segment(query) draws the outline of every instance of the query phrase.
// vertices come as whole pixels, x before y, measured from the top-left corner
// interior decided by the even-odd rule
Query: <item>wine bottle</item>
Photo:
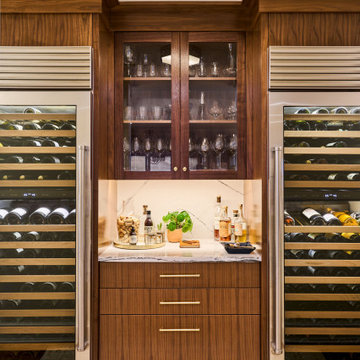
[[[285,250],[284,253],[284,258],[287,259],[297,259],[297,256],[296,255],[293,251],[289,250]]]
[[[355,251],[357,250],[353,251],[352,251],[350,255],[351,259],[354,259],[359,260],[360,258],[360,251]]]
[[[47,222],[50,224],[64,224],[66,219],[69,214],[69,211],[66,209],[62,207],[58,207],[60,208],[57,208],[48,215]]]
[[[328,164],[328,163],[327,159],[323,158],[310,158],[312,159],[308,159],[304,162],[307,164]]]
[[[355,173],[351,173],[347,174],[346,178],[348,179],[346,180],[353,181],[359,181],[360,179],[360,173],[356,172]]]
[[[351,291],[351,289],[349,285],[347,284],[330,284],[329,287],[331,291],[331,292],[336,293],[350,293]]]
[[[34,155],[26,155],[22,157],[24,158],[23,159],[24,163],[40,163],[40,161],[41,161],[39,157]]]
[[[60,163],[60,159],[58,157],[51,155],[46,155],[41,158],[41,163],[55,163],[59,164]]]
[[[329,258],[332,259],[349,259],[350,257],[348,253],[344,251],[340,250],[332,250],[334,251],[329,251]]]
[[[8,211],[5,209],[0,209],[0,225],[3,225],[7,223],[6,218],[7,214],[8,216]]]
[[[310,249],[308,252],[308,257],[314,259],[328,259],[329,257],[329,252],[325,250],[316,250]]]
[[[72,209],[74,210],[71,210],[65,220],[66,223],[69,224],[75,224],[76,222],[76,209]]]
[[[57,288],[55,283],[51,282],[43,282],[45,283],[41,283],[37,286],[37,290],[40,292],[52,292],[56,291]]]
[[[73,292],[75,291],[75,287],[73,283],[69,282],[63,282],[58,286],[57,291],[60,292]]]
[[[308,267],[308,269],[312,276],[331,276],[331,269],[327,268],[319,267]]]
[[[15,310],[19,308],[21,304],[21,300],[15,299],[9,299],[4,300],[1,300],[0,303],[0,308],[6,310]]]
[[[327,126],[326,122],[322,121],[313,121],[312,120],[311,125],[312,130],[319,131],[323,131],[327,130]]]
[[[23,123],[23,129],[26,130],[41,130],[41,127],[39,123],[32,121],[28,121]]]
[[[40,256],[41,250],[39,249],[27,249],[19,248],[21,249],[17,249],[18,253],[18,256],[22,258],[37,258],[42,256]]]
[[[358,222],[353,218],[349,215],[344,212],[338,211],[334,211],[330,208],[328,208],[327,211],[330,212],[336,216],[340,221],[343,225],[350,226],[358,226]]]
[[[76,130],[76,126],[75,125],[70,122],[72,121],[65,121],[61,124],[60,129],[61,130],[74,130],[72,131]]]
[[[18,155],[9,155],[11,156],[5,156],[7,157],[3,159],[5,160],[1,162],[5,163],[22,163],[24,162],[24,158]]]
[[[290,233],[289,240],[287,241],[294,242],[307,242],[309,240],[307,235],[303,233]]]
[[[325,214],[324,213],[323,217],[327,224],[327,225],[332,226],[341,226],[342,224],[340,220],[333,214],[330,212]]]
[[[288,210],[284,210],[284,224],[288,226],[293,226],[295,225],[295,221],[293,217],[286,211]]]
[[[298,143],[294,143],[290,146],[295,147],[311,147],[310,143],[306,141],[302,141]]]
[[[29,222],[32,224],[45,224],[48,216],[50,213],[51,212],[49,208],[45,207],[41,207],[34,211],[29,217]]]
[[[346,142],[342,140],[336,140],[338,141],[331,142],[326,144],[325,147],[346,147],[348,146]]]
[[[23,224],[26,222],[27,218],[27,210],[21,207],[17,207],[8,213],[5,217],[6,222],[11,225],[22,224]]]
[[[59,143],[56,141],[52,139],[46,138],[42,141],[42,146],[47,147],[59,147]]]
[[[308,252],[307,250],[303,250],[299,249],[297,250],[290,250],[297,260],[298,259],[305,259],[309,258]]]
[[[304,120],[296,120],[295,122],[294,120],[293,127],[292,125],[293,130],[302,131],[306,131],[311,129],[309,122],[308,122]]]
[[[30,231],[32,232],[28,232],[24,234],[23,233],[22,239],[23,237],[23,241],[33,241],[31,242],[39,241],[40,239],[40,235],[39,233],[35,231]]]
[[[22,145],[26,147],[41,147],[42,145],[41,141],[37,139],[28,139],[24,140]]]
[[[349,242],[360,242],[360,234],[352,233],[341,233],[341,236],[344,238]]]
[[[67,155],[65,156],[61,159],[62,164],[63,163],[76,163],[76,157],[72,155]]]
[[[22,283],[19,288],[19,292],[25,292],[23,293],[34,292],[35,290],[35,283],[31,282],[24,282],[26,283]]]
[[[71,172],[67,171],[63,171],[65,172],[60,172],[62,173],[57,174],[57,179],[60,180],[70,180],[74,178],[74,177]]]
[[[302,214],[304,217],[310,224],[311,225],[315,226],[316,225],[326,225],[326,221],[325,220],[321,215],[320,213],[315,210],[311,208],[305,208],[302,212]]]
[[[328,175],[327,180],[332,181],[342,181],[346,180],[346,178],[345,174],[341,173],[332,173]]]
[[[23,126],[20,124],[12,123],[8,123],[6,127],[7,130],[23,130]]]
[[[7,242],[14,241],[20,241],[22,240],[22,236],[21,233],[17,232],[7,232],[3,234],[4,240],[5,241],[9,241]]]
[[[59,130],[59,126],[54,122],[46,122],[42,127],[43,130]]]
[[[324,234],[320,233],[309,233],[308,236],[313,242],[325,242],[326,240],[326,238]]]

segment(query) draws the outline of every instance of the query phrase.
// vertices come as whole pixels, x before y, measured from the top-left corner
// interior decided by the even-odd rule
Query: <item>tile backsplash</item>
[[[121,214],[141,216],[144,204],[151,210],[154,224],[161,222],[162,217],[169,211],[184,210],[188,211],[194,223],[192,233],[184,233],[184,239],[204,239],[213,237],[213,228],[214,208],[217,196],[222,195],[222,205],[227,205],[229,209],[229,215],[243,203],[245,207],[245,216],[253,228],[257,228],[257,238],[260,238],[261,224],[261,180],[116,180],[99,180],[99,218],[106,218],[105,238],[111,240],[116,234],[116,216]]]

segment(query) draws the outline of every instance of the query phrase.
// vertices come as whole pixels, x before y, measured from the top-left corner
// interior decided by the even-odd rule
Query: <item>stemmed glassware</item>
[[[130,153],[130,144],[127,138],[128,137],[124,137],[123,142],[123,156],[124,170],[129,170],[130,168],[130,159],[129,155]]]
[[[230,120],[236,120],[237,116],[237,108],[236,103],[237,102],[233,101],[226,110],[227,119]]]
[[[218,120],[222,114],[223,113],[221,108],[219,106],[218,102],[215,100],[214,99],[212,107],[210,108],[209,113],[214,120]]]
[[[202,156],[201,161],[201,165],[202,169],[208,169],[209,165],[209,157],[210,145],[209,140],[205,137],[201,140],[200,151]]]
[[[149,137],[146,137],[144,141],[145,160],[145,171],[150,171],[151,153],[151,141]]]
[[[224,138],[222,134],[218,134],[215,140],[214,147],[214,148],[216,155],[216,167],[217,169],[221,169],[222,167],[222,155],[225,150],[225,143]]]
[[[126,65],[126,75],[127,77],[131,77],[131,65],[135,63],[135,57],[134,52],[130,45],[126,45],[125,48],[125,61],[124,61]]]
[[[164,153],[165,147],[162,138],[158,138],[156,141],[155,151],[152,158],[152,163],[156,164],[160,162],[160,161],[164,159]]]
[[[229,154],[230,152],[229,167],[231,169],[236,169],[237,165],[237,157],[238,141],[237,136],[236,134],[232,134],[232,135],[229,142]]]

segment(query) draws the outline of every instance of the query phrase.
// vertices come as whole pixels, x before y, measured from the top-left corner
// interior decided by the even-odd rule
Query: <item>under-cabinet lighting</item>
[[[189,55],[189,66],[191,66],[199,64],[200,60],[200,58],[192,55]],[[166,55],[168,56],[164,56],[160,59],[162,59],[162,63],[171,65],[171,55]]]
[[[244,1],[242,0],[224,0],[226,1],[220,0],[118,0],[119,5],[120,4],[125,3],[131,3],[140,2],[144,3],[148,2],[155,3],[160,3],[164,2],[169,3],[176,2],[174,3],[191,2],[195,3],[204,2],[208,2],[217,3],[218,5],[222,5],[224,2],[229,3],[235,3],[240,4]]]

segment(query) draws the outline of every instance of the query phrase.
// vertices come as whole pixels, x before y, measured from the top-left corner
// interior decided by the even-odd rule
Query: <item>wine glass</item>
[[[217,169],[221,169],[222,167],[222,154],[224,151],[225,147],[225,143],[224,138],[222,134],[218,134],[215,140],[214,147],[214,148],[216,155],[216,167]]]
[[[145,171],[150,171],[150,167],[151,151],[151,139],[148,137],[146,137],[144,142],[145,160]]]
[[[219,119],[223,112],[222,113],[222,109],[219,106],[218,101],[214,100],[212,106],[209,111],[209,113],[213,119],[217,120],[218,119]]]
[[[171,75],[171,70],[170,65],[165,63],[163,66],[162,73],[163,76],[166,77],[170,77]]]
[[[155,151],[151,159],[152,163],[156,164],[164,160],[164,143],[161,137],[156,140]]]
[[[208,169],[208,162],[209,164],[208,157],[210,149],[210,145],[209,140],[205,137],[204,137],[201,142],[200,148],[201,156],[202,154],[201,163],[202,169]]]
[[[237,157],[238,141],[237,136],[236,134],[232,134],[229,143],[229,151],[230,155],[229,166],[230,169],[236,169],[237,163]]]
[[[126,71],[126,75],[127,77],[131,77],[131,66],[135,61],[134,51],[132,49],[130,45],[126,45],[125,48],[125,63],[127,68]]]
[[[133,153],[135,156],[139,154],[140,150],[140,142],[138,137],[134,137],[133,140]]]
[[[130,168],[129,154],[130,152],[130,144],[127,138],[125,136],[123,139],[123,154],[124,170],[129,170]]]
[[[212,77],[218,77],[219,75],[219,70],[218,63],[216,62],[212,62],[211,64],[210,73]]]
[[[236,120],[237,116],[237,108],[236,103],[237,102],[233,101],[232,102],[229,106],[226,111],[228,121],[229,120]]]

